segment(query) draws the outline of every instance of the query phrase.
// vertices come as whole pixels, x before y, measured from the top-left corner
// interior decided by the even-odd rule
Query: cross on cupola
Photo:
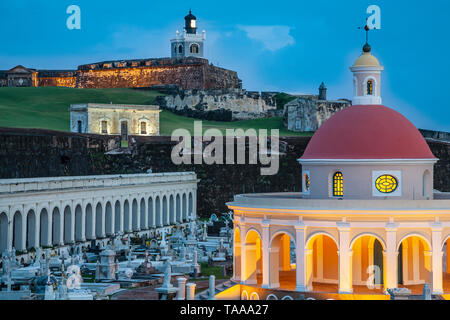
[[[381,84],[381,73],[384,69],[380,64],[376,57],[371,54],[371,47],[369,44],[369,31],[371,30],[366,22],[364,29],[366,34],[366,42],[362,49],[363,52],[359,58],[355,61],[354,65],[350,68],[353,73],[353,87],[354,89],[352,105],[381,105],[382,101],[380,92]]]

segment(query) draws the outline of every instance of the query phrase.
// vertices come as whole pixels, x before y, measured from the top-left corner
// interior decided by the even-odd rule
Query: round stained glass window
[[[394,176],[385,174],[378,177],[375,182],[375,185],[378,191],[382,193],[390,193],[394,192],[397,188],[398,186],[398,182],[396,178]]]

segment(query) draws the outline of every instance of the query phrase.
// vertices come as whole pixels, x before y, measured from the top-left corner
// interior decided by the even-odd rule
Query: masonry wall
[[[126,61],[121,64],[107,63],[81,66],[78,68],[77,75],[76,87],[81,88],[141,88],[161,85],[176,84],[182,89],[201,89],[224,88],[236,88],[240,86],[240,81],[237,76],[236,72],[208,65],[208,60],[196,58],[175,59],[163,58],[136,62]]]
[[[284,125],[288,130],[300,132],[311,131],[315,131],[327,120],[335,113],[351,105],[351,103],[347,101],[335,101],[321,100],[306,98],[298,98],[284,105],[285,112],[284,115]]]
[[[38,77],[38,86],[41,87],[47,87],[51,86],[58,87],[66,87],[75,88],[76,84],[76,77]]]
[[[111,155],[106,153],[118,147],[119,136],[90,135],[33,129],[35,130],[0,128],[0,179],[34,177],[105,174],[145,173],[149,168],[154,172],[195,171],[200,182],[198,184],[198,215],[207,217],[212,213],[220,213],[228,211],[224,203],[232,200],[234,195],[241,193],[301,191],[301,167],[296,160],[303,154],[310,137],[281,137],[280,151],[285,154],[280,157],[279,174],[272,176],[260,176],[260,165],[174,165],[170,159],[173,145],[169,137],[150,137],[134,136],[136,143],[132,145],[130,154]],[[429,146],[436,157],[440,158],[434,169],[434,188],[443,191],[450,192],[450,143],[429,141]]]
[[[181,115],[201,119],[219,121],[223,121],[242,120],[267,117],[268,110],[276,110],[276,104],[275,100],[272,96],[238,89],[223,89],[221,90],[189,90],[179,91],[163,96],[157,97],[157,102],[160,107]]]

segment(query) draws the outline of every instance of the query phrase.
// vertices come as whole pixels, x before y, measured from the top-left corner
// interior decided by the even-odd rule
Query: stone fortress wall
[[[236,72],[209,64],[208,59],[189,57],[180,59],[163,58],[111,61],[80,65],[77,70],[37,70],[25,68],[29,73],[23,75],[24,81],[21,85],[17,84],[13,86],[33,86],[44,87],[49,86],[83,88],[134,88],[151,87],[157,85],[178,85],[182,90],[193,89],[208,89],[241,88],[242,84]],[[0,71],[0,86],[8,86],[8,71]]]
[[[165,96],[159,96],[156,103],[161,107],[181,115],[201,119],[220,121],[225,121],[242,120],[267,117],[268,112],[272,110],[276,110],[276,102],[274,98],[275,93],[261,92],[252,92],[240,89],[218,89],[214,90],[176,90]]]
[[[70,176],[136,173],[142,173],[150,169],[154,172],[195,171],[199,180],[197,193],[199,200],[197,213],[201,216],[208,216],[213,213],[228,212],[225,203],[232,200],[235,194],[258,192],[297,192],[301,190],[301,167],[297,160],[304,151],[311,137],[280,137],[280,161],[278,174],[271,176],[260,176],[261,164],[253,165],[246,164],[238,165],[174,165],[170,159],[172,150],[175,143],[170,141],[170,137],[152,137],[132,136],[136,142],[130,145],[130,154],[107,154],[111,150],[116,149],[120,144],[120,136],[108,136],[51,131],[47,130],[0,128],[0,179],[15,178]],[[440,159],[434,166],[434,189],[450,193],[450,143],[431,139],[426,139],[434,155]]]
[[[39,70],[37,76],[37,86],[42,87],[47,87],[51,86],[60,87],[70,87],[74,88],[76,84],[76,70],[64,70],[60,71],[48,70]]]

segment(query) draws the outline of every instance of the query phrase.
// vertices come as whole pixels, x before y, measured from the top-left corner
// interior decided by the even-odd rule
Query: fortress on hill
[[[206,40],[206,32],[197,33],[196,18],[191,12],[185,17],[185,26],[182,34],[177,30],[175,38],[171,39],[171,58],[161,58],[122,60],[98,62],[78,66],[77,70],[41,70],[29,68],[19,65],[9,70],[0,70],[0,87],[44,87],[48,86],[82,88],[142,88],[156,86],[175,85],[184,90],[198,89],[202,90],[217,89],[242,89],[242,83],[236,72],[212,65],[203,56],[204,41]]]

